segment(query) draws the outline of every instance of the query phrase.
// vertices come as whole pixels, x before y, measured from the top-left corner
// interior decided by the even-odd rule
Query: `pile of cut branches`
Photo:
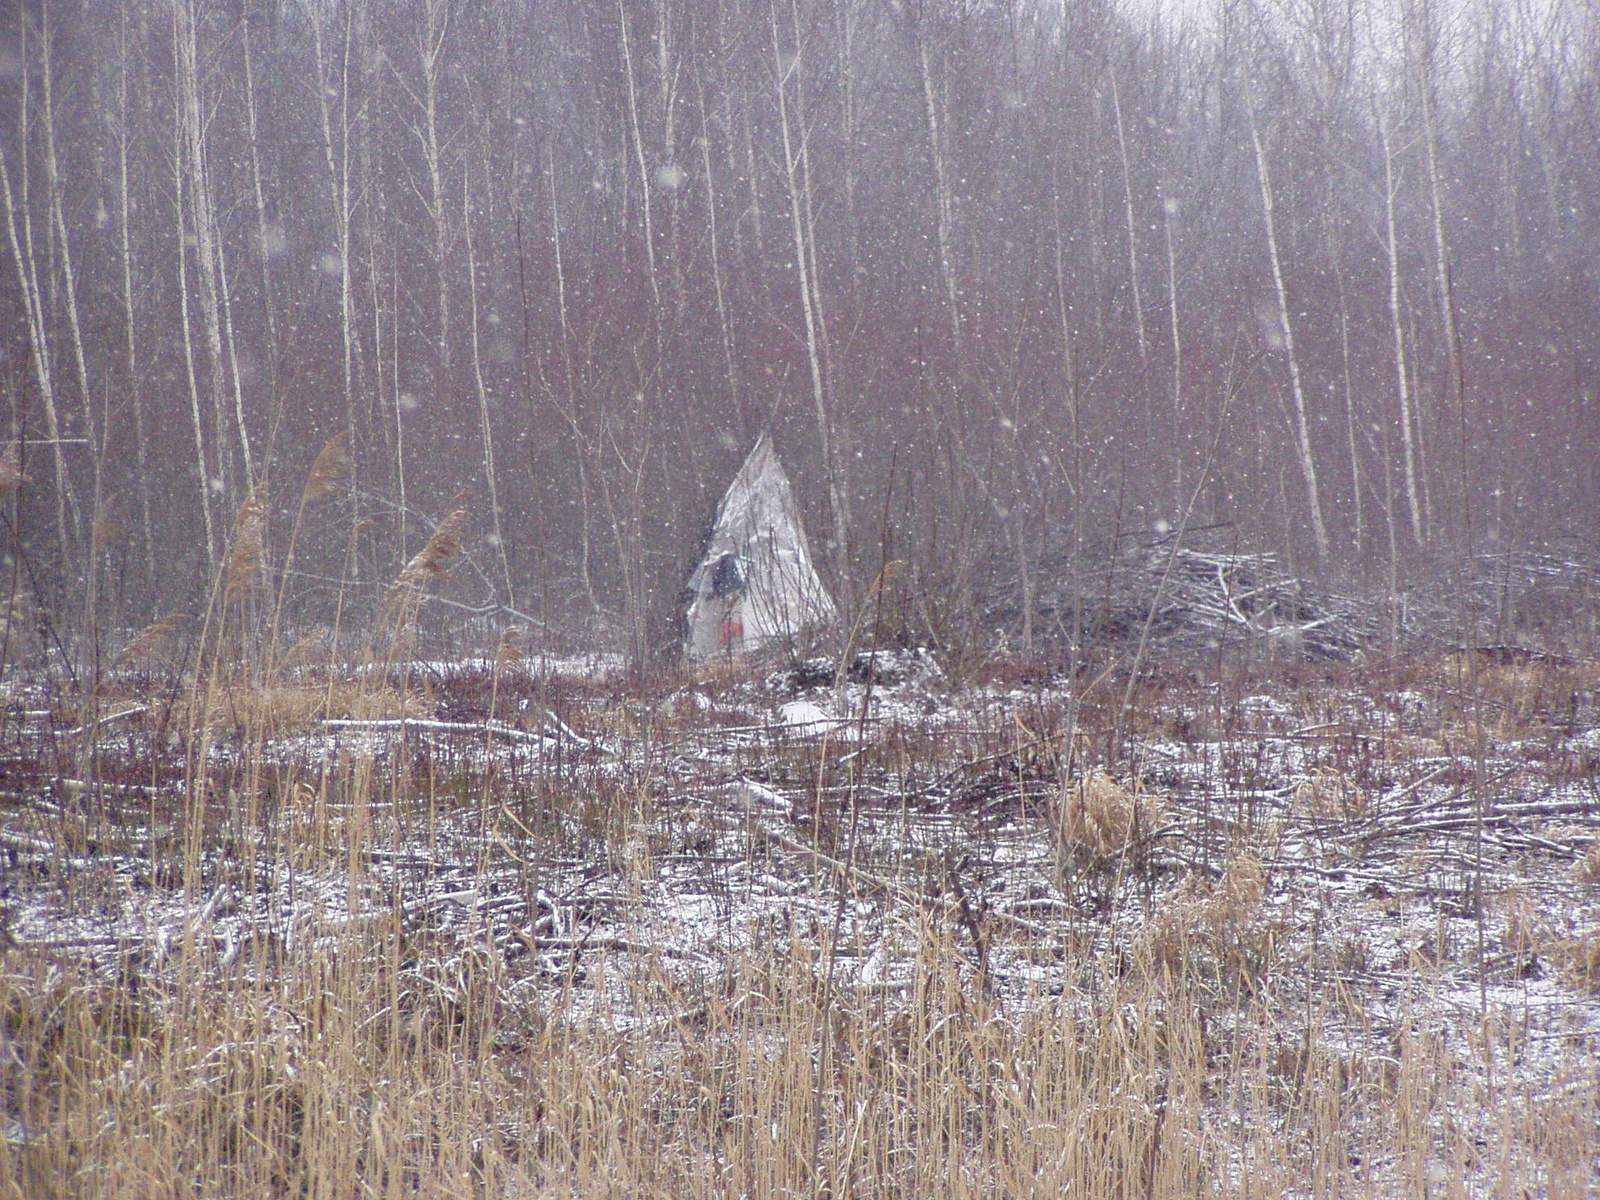
[[[1294,657],[1343,660],[1381,635],[1387,624],[1381,605],[1320,590],[1283,569],[1272,552],[1213,551],[1174,543],[1175,534],[1160,538],[1091,552],[1074,568],[1070,554],[1051,555],[1041,562],[1030,588],[1036,641],[1097,648],[1132,647],[1147,637],[1146,650],[1168,658],[1190,656],[1235,643]],[[988,609],[993,624],[1015,626],[1024,612],[1023,587],[1014,577],[999,587]]]

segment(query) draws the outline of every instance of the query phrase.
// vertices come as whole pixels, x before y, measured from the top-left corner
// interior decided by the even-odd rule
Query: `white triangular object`
[[[762,434],[720,502],[706,553],[689,578],[690,599],[686,648],[690,657],[701,659],[756,650],[796,638],[829,622],[837,615],[835,605],[814,568],[789,481],[767,435]]]

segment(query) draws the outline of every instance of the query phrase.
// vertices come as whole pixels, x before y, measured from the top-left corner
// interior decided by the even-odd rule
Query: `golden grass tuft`
[[[1439,738],[1404,734],[1398,734],[1383,738],[1380,744],[1382,758],[1393,763],[1402,763],[1419,759],[1443,757],[1447,752],[1447,748]]]
[[[1063,784],[1059,812],[1059,836],[1064,846],[1098,857],[1110,857],[1126,853],[1140,840],[1157,828],[1165,812],[1165,805],[1161,798],[1119,782],[1104,772],[1097,770]]]
[[[333,648],[329,632],[318,630],[298,638],[280,658],[277,665],[279,670],[287,673],[303,668],[328,663]]]
[[[1140,945],[1150,965],[1159,973],[1174,978],[1193,966],[1222,979],[1257,972],[1267,963],[1276,948],[1275,931],[1263,917],[1267,875],[1261,858],[1249,850],[1234,853],[1221,877],[1210,886],[1191,884],[1145,929]]]
[[[511,625],[502,631],[497,645],[494,669],[497,675],[506,671],[514,669],[524,661],[526,656],[525,643],[525,628],[519,625]]]
[[[266,686],[224,686],[208,696],[203,692],[190,695],[181,705],[187,725],[217,730],[270,731],[276,735],[309,729],[323,719],[377,720],[425,716],[430,710],[426,697],[415,691],[402,692],[396,688],[340,683],[331,686],[280,683]]]
[[[1369,796],[1344,772],[1336,769],[1326,768],[1315,772],[1302,781],[1295,789],[1294,800],[1295,809],[1300,813],[1316,819],[1350,821],[1363,819],[1369,812]]]
[[[1574,869],[1576,876],[1583,882],[1591,884],[1600,884],[1600,840],[1596,840],[1590,847],[1589,851],[1576,865]]]
[[[1547,945],[1547,954],[1562,969],[1572,986],[1591,992],[1600,993],[1600,926],[1573,937],[1558,940]]]

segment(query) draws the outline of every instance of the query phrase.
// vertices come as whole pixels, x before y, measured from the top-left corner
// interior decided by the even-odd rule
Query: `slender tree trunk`
[[[957,371],[964,375],[967,370],[954,249],[954,202],[950,183],[944,124],[941,120],[941,105],[935,86],[925,33],[920,15],[913,22],[913,36],[915,41],[922,94],[929,131],[930,154],[934,173],[937,222],[936,229],[939,260],[952,342],[952,352]]]
[[[419,133],[428,177],[429,191],[426,203],[433,224],[435,265],[438,293],[438,308],[435,386],[441,395],[448,393],[452,368],[451,345],[451,295],[447,265],[448,235],[442,147],[439,132],[438,92],[444,46],[449,26],[449,9],[445,0],[426,0],[419,54],[422,79],[422,91],[419,99],[423,124]]]
[[[578,474],[580,513],[579,576],[592,614],[598,616],[602,611],[592,575],[593,536],[592,495],[587,463],[589,451],[579,418],[577,377],[573,356],[561,227],[561,216],[557,201],[554,152],[553,147],[548,150],[546,175],[548,183],[562,363],[565,388],[565,401],[555,400],[556,407],[567,423],[573,438],[574,458]]]
[[[785,61],[777,21],[776,0],[771,1],[772,39],[787,194],[805,334],[805,342],[812,394],[826,474],[833,528],[830,558],[838,584],[847,582],[849,507],[829,404],[817,286],[814,274],[813,246],[814,228],[807,222],[803,175],[805,171],[804,113],[792,114],[789,94],[792,77],[799,71],[801,58],[799,41]],[[796,39],[799,34],[798,17],[791,6]]]
[[[250,24],[247,19],[241,23],[240,36],[245,71],[246,105],[250,146],[251,181],[256,212],[262,295],[262,308],[266,340],[266,354],[272,413],[269,427],[276,430],[281,410],[282,397],[279,385],[279,345],[271,262],[284,240],[284,233],[270,222],[261,160],[257,94]]]
[[[1433,94],[1432,47],[1431,38],[1425,46],[1422,88],[1436,278],[1441,327],[1445,333],[1448,356],[1449,386],[1459,430],[1459,478],[1461,490],[1460,508],[1464,551],[1470,555],[1473,538],[1469,457],[1463,357],[1444,223],[1437,125]]]
[[[352,272],[354,198],[351,185],[350,145],[353,127],[350,106],[350,64],[353,13],[346,8],[337,87],[324,43],[324,16],[314,17],[311,23],[318,81],[319,112],[325,168],[327,172],[339,286],[341,349],[341,367],[346,433],[351,454],[355,454],[359,445],[357,359],[360,345],[354,308],[354,282]],[[335,93],[339,101],[339,128],[336,140],[329,97]],[[442,202],[442,195],[435,194],[435,202]]]
[[[5,204],[7,234],[22,296],[29,340],[30,358],[44,413],[47,436],[51,446],[56,488],[56,514],[59,551],[63,565],[71,561],[72,546],[81,532],[81,518],[64,455],[63,426],[58,406],[47,320],[47,290],[38,265],[32,221],[31,175],[29,161],[32,122],[30,99],[30,20],[25,14],[18,17],[20,41],[19,55],[24,66],[19,84],[17,118],[19,157],[15,189],[4,150],[0,143],[0,186]],[[40,51],[48,57],[48,46]]]
[[[1387,117],[1380,110],[1378,124],[1385,176],[1385,244],[1388,272],[1388,306],[1393,342],[1402,447],[1403,476],[1413,541],[1420,546],[1426,541],[1419,500],[1416,448],[1413,437],[1413,420],[1402,306],[1401,282],[1395,222],[1395,198],[1398,185],[1393,172],[1393,157]]]
[[[641,209],[649,284],[654,302],[658,309],[661,302],[655,251],[652,206],[652,187],[644,143],[631,37],[626,9],[622,0],[618,0],[618,15],[621,47],[627,90],[631,141],[641,191]]]
[[[78,285],[63,204],[64,185],[57,150],[54,83],[55,64],[49,20],[50,8],[46,5],[41,33],[40,74],[44,115],[45,164],[51,222],[54,232],[62,291],[59,301],[65,312],[85,432],[92,451],[98,455],[100,444],[97,434],[78,300]],[[99,513],[98,502],[94,512]]]
[[[123,311],[125,364],[129,400],[133,415],[137,490],[141,515],[141,544],[146,583],[153,585],[156,579],[148,436],[136,330],[138,326],[134,284],[133,215],[132,176],[130,166],[133,114],[129,88],[133,57],[129,50],[126,6],[119,6],[118,46],[121,69],[117,72],[118,126],[116,133],[119,210],[121,304]]]
[[[405,425],[405,413],[411,406],[412,399],[401,387],[401,366],[399,328],[400,290],[400,269],[397,250],[391,247],[390,302],[391,320],[393,324],[391,375],[395,432],[396,478],[400,508],[399,535],[403,561],[407,561],[409,512],[407,492]]]
[[[207,454],[204,421],[193,341],[189,276],[189,224],[186,218],[185,169],[182,154],[174,154],[175,194],[174,210],[177,221],[179,258],[178,265],[178,285],[185,373],[190,402],[191,423],[195,439],[196,463],[209,568],[214,576],[219,560],[216,527],[212,509],[213,479]],[[175,136],[180,144],[183,135],[181,106],[175,106]]]
[[[1141,368],[1147,375],[1149,366],[1149,347],[1145,324],[1140,281],[1136,231],[1136,221],[1131,179],[1131,167],[1120,100],[1120,91],[1114,67],[1109,73],[1123,189],[1126,244],[1128,256],[1130,287]]]
[[[859,186],[856,154],[859,137],[859,109],[856,91],[856,25],[863,10],[861,6],[842,0],[834,0],[833,12],[839,59],[840,136],[843,144],[840,168],[843,174],[846,251],[852,268],[850,274],[853,311],[858,315],[862,306],[861,283],[866,274],[861,251],[857,195]]]
[[[471,224],[472,211],[469,172],[464,169],[462,184],[462,227],[467,252],[469,308],[471,323],[471,344],[473,376],[478,404],[483,451],[483,465],[489,493],[494,544],[500,560],[508,607],[516,608],[515,592],[509,566],[509,556],[504,534],[498,479],[495,462],[493,429],[488,390],[483,376],[478,299],[478,271],[476,253]]]
[[[1062,222],[1059,166],[1052,157],[1051,167],[1054,265],[1061,365],[1068,419],[1071,458],[1063,477],[1072,502],[1072,624],[1070,632],[1074,664],[1078,663],[1083,641],[1083,593],[1082,560],[1085,532],[1084,496],[1085,492],[1084,441],[1080,415],[1075,339],[1067,284],[1065,239]]]
[[[683,220],[682,203],[687,172],[679,158],[677,136],[678,90],[684,64],[679,59],[672,25],[670,0],[656,0],[655,62],[657,85],[657,99],[661,117],[660,159],[667,220],[664,245],[670,271],[673,297],[673,328],[678,329],[682,324],[687,297],[684,274],[684,257],[679,244]],[[691,453],[696,452],[699,443],[691,437],[689,448]]]
[[[1353,510],[1352,550],[1357,562],[1361,560],[1365,540],[1363,494],[1363,480],[1357,444],[1349,303],[1340,247],[1330,245],[1338,294],[1343,395],[1350,466]]]
[[[1294,409],[1297,455],[1306,490],[1319,562],[1325,562],[1329,552],[1329,540],[1322,514],[1316,470],[1311,444],[1300,366],[1295,346],[1288,296],[1282,270],[1275,222],[1273,198],[1269,173],[1253,102],[1247,101],[1260,193],[1263,207],[1266,235],[1278,308],[1280,333],[1289,369]]]
[[[202,75],[199,59],[199,15],[194,0],[178,0],[174,8],[180,125],[180,162],[185,164],[188,198],[199,288],[199,305],[204,328],[208,362],[207,381],[214,425],[215,462],[224,497],[232,497],[236,484],[230,424],[237,419],[237,432],[247,474],[252,473],[249,437],[243,422],[242,403],[235,376],[235,414],[231,420],[227,412],[224,313],[219,259],[221,248],[209,174],[206,124],[201,97]]]
[[[1179,203],[1169,195],[1162,197],[1163,231],[1167,270],[1168,298],[1172,352],[1171,394],[1173,423],[1171,433],[1173,460],[1174,495],[1177,505],[1185,501],[1184,469],[1184,444],[1189,434],[1183,413],[1183,357],[1173,227]]]
[[[716,188],[711,151],[711,135],[703,83],[699,87],[701,127],[700,143],[706,207],[707,237],[712,269],[712,278],[730,403],[742,438],[748,440],[750,433],[742,406],[738,375],[735,363],[734,342],[721,260],[717,216]]]

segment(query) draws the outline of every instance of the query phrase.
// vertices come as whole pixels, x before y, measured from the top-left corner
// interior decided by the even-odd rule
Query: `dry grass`
[[[471,514],[463,505],[464,496],[457,496],[422,549],[406,564],[385,594],[383,607],[398,624],[408,619],[422,590],[429,584],[443,579],[462,550],[462,540]]]
[[[265,570],[266,499],[259,488],[251,492],[236,514],[230,536],[230,551],[225,570],[226,590],[231,596],[255,587]]]
[[[1588,851],[1579,861],[1575,869],[1575,875],[1580,881],[1590,884],[1600,884],[1600,839],[1596,839],[1590,847]]]
[[[1097,858],[1110,858],[1124,855],[1159,827],[1164,809],[1161,799],[1133,784],[1119,782],[1103,771],[1095,770],[1063,784],[1058,822],[1060,840],[1064,847]]]
[[[257,736],[283,737],[305,732],[326,719],[373,720],[423,716],[433,710],[423,693],[414,688],[404,691],[389,685],[364,683],[298,684],[284,682],[270,685],[241,684],[199,689],[179,699],[175,712],[185,727],[237,731]]]
[[[1600,993],[1600,926],[1573,937],[1557,940],[1547,945],[1547,952],[1565,973],[1575,987]]]
[[[626,983],[653,1002],[656,1020],[619,1025],[581,1015],[568,979],[529,1001],[513,1002],[504,970],[486,956],[458,958],[450,969],[413,970],[417,949],[398,917],[335,938],[326,953],[271,971],[264,957],[221,980],[184,958],[167,977],[107,986],[25,955],[0,980],[8,1135],[0,1156],[0,1186],[25,1197],[305,1196],[400,1195],[691,1197],[814,1195],[865,1197],[1232,1195],[1243,1171],[1254,1195],[1430,1195],[1467,1164],[1498,1161],[1502,1178],[1556,1197],[1584,1195],[1596,1146],[1590,1095],[1560,1091],[1530,1120],[1523,1096],[1503,1094],[1484,1111],[1460,1052],[1435,1033],[1409,1023],[1354,1045],[1288,1027],[1262,977],[1254,1000],[1222,1000],[1198,958],[1249,943],[1260,923],[1261,866],[1241,854],[1214,888],[1156,934],[1159,975],[1133,974],[1097,994],[1073,991],[1006,1013],[976,986],[955,924],[923,918],[907,929],[916,966],[899,997],[826,984],[827,947],[803,936],[758,943],[696,986],[641,968]],[[1460,1119],[1461,1105],[1478,1105],[1485,1121]]]
[[[149,665],[153,663],[170,666],[173,662],[173,645],[184,627],[191,619],[186,614],[174,613],[157,619],[138,631],[116,656],[117,665]]]
[[[39,774],[38,801],[5,810],[0,836],[54,925],[0,933],[0,1197],[813,1197],[846,1198],[1590,1195],[1600,1176],[1592,1048],[1557,1049],[1537,1071],[1517,1065],[1536,1043],[1502,1010],[1454,1016],[1428,990],[1468,956],[1461,851],[1383,824],[1411,803],[1431,829],[1459,829],[1461,770],[1422,806],[1416,786],[1446,753],[1458,684],[1438,677],[1422,705],[1355,719],[1328,705],[1326,679],[1284,682],[1285,711],[1262,716],[1259,681],[1148,690],[1126,723],[1131,741],[1177,738],[1190,755],[1071,775],[1121,720],[1077,699],[925,696],[920,716],[873,717],[860,736],[801,739],[765,729],[771,701],[747,672],[647,696],[610,680],[547,684],[526,670],[521,633],[507,630],[487,664],[421,691],[403,669],[341,669],[321,637],[189,680],[112,729],[123,740]],[[1526,881],[1510,878],[1495,896],[1488,954],[1551,963],[1575,995],[1600,993],[1600,933],[1559,931]],[[1359,914],[1334,933],[1315,881],[1285,865],[1289,837],[1320,840],[1299,860],[1395,884],[1341,902],[1399,912],[1401,887],[1436,886],[1425,945],[1368,946]],[[421,596],[458,554],[467,512],[457,504],[391,588],[378,621],[402,636]],[[322,737],[321,720],[404,716],[450,723],[403,744]],[[225,574],[233,591],[253,590],[273,555],[242,513]],[[1480,683],[1529,730],[1556,681],[1543,676]],[[141,631],[124,657],[133,664],[175,657],[176,620]],[[515,714],[549,712],[613,750],[515,728]],[[1573,890],[1600,882],[1600,849],[1558,870]],[[314,502],[344,476],[336,443],[305,492]],[[1289,773],[1280,750],[1302,726],[1317,732]]]
[[[1158,977],[1183,979],[1191,973],[1210,984],[1263,977],[1272,969],[1279,932],[1265,916],[1263,902],[1267,880],[1261,858],[1248,850],[1234,853],[1221,877],[1211,885],[1191,883],[1160,912],[1143,933],[1142,947]]]
[[[1369,814],[1369,794],[1345,772],[1334,768],[1322,768],[1307,777],[1295,788],[1295,804],[1299,811],[1314,818],[1344,821],[1360,820]]]

